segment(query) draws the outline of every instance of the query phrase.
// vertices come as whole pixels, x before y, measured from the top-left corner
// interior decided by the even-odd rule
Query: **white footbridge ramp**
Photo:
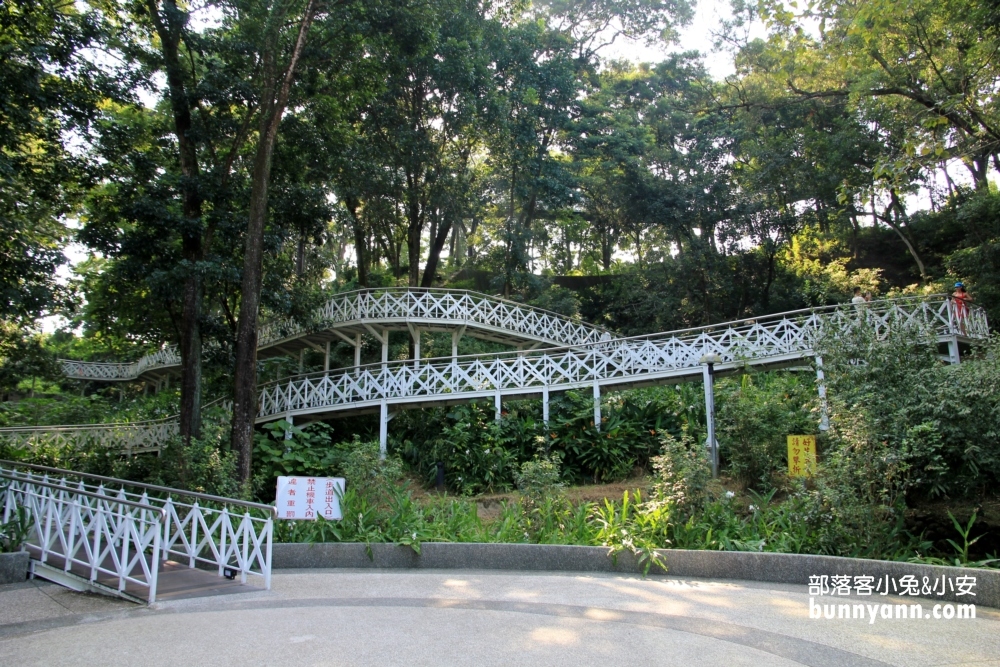
[[[151,604],[160,599],[195,597],[245,591],[248,584],[263,589],[270,589],[274,506],[71,471],[0,460],[0,512],[5,523],[21,516],[31,523],[23,547],[30,555],[30,573],[76,590],[99,592]]]

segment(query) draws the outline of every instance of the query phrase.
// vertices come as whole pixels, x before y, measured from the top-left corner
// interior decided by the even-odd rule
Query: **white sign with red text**
[[[289,477],[278,476],[277,481],[276,506],[278,518],[290,520],[315,520],[318,516],[328,520],[341,520],[342,516],[339,500],[345,489],[345,478],[337,478],[300,476]]]

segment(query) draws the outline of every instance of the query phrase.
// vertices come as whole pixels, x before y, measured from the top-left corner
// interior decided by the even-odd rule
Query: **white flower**
[[[417,534],[418,533],[414,532],[412,534],[412,539],[415,540],[417,539]]]
[[[752,505],[749,505],[749,510],[753,512],[754,512],[758,511],[758,507],[754,505],[750,504]]]
[[[735,493],[731,491],[726,491],[725,496],[726,498],[730,499],[734,497],[735,495]]]
[[[485,454],[489,455],[488,454],[490,453],[490,449],[488,447],[485,451]]]

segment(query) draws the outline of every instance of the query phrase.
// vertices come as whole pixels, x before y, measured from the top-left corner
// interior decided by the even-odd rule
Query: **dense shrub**
[[[889,335],[879,339],[871,328],[861,326],[852,335],[826,344],[825,358],[830,366],[830,393],[833,416],[829,457],[832,463],[843,458],[842,474],[863,485],[864,497],[891,505],[897,498],[975,495],[995,486],[1000,480],[1000,342],[995,338],[980,347],[962,365],[941,364],[933,348],[916,332]]]
[[[814,434],[817,428],[817,418],[811,411],[817,390],[811,381],[792,373],[772,374],[746,374],[729,385],[720,387],[717,436],[723,465],[728,468],[728,472],[747,488],[763,492],[775,489],[774,474],[786,468],[787,462],[786,437],[791,434]]]

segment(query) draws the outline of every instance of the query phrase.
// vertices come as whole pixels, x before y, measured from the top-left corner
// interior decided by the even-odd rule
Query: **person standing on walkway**
[[[968,304],[974,301],[962,282],[957,282],[955,285],[955,290],[951,296],[954,302],[956,320],[963,335],[966,330],[965,321],[968,315]]]
[[[855,305],[863,305],[866,301],[865,297],[862,295],[860,286],[853,289],[853,297],[850,302]]]

